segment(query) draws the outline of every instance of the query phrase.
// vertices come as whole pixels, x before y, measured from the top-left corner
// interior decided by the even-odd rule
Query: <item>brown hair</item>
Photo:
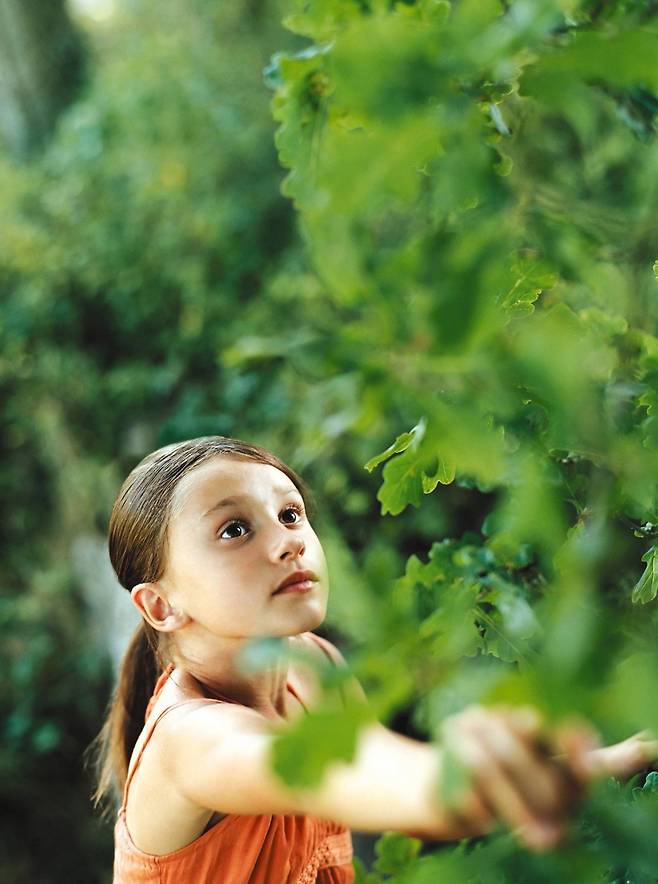
[[[132,470],[121,488],[111,514],[109,526],[109,549],[111,561],[120,583],[129,591],[139,583],[156,581],[162,576],[166,563],[166,543],[174,493],[181,479],[196,467],[215,456],[226,455],[271,465],[285,473],[295,485],[305,500],[308,496],[304,484],[294,471],[273,454],[258,446],[223,436],[208,436],[168,445],[148,455]],[[98,781],[94,799],[96,804],[113,798],[120,801],[131,755],[144,723],[145,712],[159,674],[166,665],[165,652],[158,632],[143,620],[131,640],[123,658],[116,687],[104,725],[95,742]]]

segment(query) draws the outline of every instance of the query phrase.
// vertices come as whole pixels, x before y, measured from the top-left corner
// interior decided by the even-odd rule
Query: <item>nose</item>
[[[305,542],[303,537],[298,533],[288,528],[284,528],[278,538],[273,551],[273,557],[278,560],[291,560],[303,556],[305,549]]]

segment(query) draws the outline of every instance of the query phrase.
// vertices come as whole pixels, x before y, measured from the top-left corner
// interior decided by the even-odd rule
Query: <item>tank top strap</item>
[[[137,754],[131,758],[122,797],[120,812],[125,809],[127,800],[128,792],[132,779],[140,763],[143,753],[151,738],[156,727],[163,717],[172,710],[191,703],[204,704],[222,702],[211,698],[191,698],[173,703],[161,710],[159,714],[149,721],[152,708],[166,681],[174,670],[174,665],[170,664],[157,680],[153,695],[147,706],[145,717],[146,721],[145,726],[140,736],[141,743]]]
[[[155,685],[150,699],[147,705],[144,717],[145,723],[148,719],[152,709],[162,689],[174,670],[175,666],[173,663],[170,663],[158,678]]]
[[[306,712],[308,712],[308,708],[299,694],[290,681],[287,681],[287,689],[295,698],[300,704]]]
[[[163,709],[152,721],[148,721],[153,706],[166,681],[174,670],[174,665],[170,664],[157,680],[153,695],[149,701],[146,712],[146,724],[140,736],[141,744],[135,757],[131,758],[122,797],[120,812],[125,809],[127,800],[128,792],[132,779],[140,763],[144,750],[148,744],[156,727],[163,717],[172,710],[191,703],[204,704],[213,703],[236,703],[236,701],[226,698],[191,698],[173,703]],[[289,680],[286,689],[293,694],[308,713],[308,708]]]

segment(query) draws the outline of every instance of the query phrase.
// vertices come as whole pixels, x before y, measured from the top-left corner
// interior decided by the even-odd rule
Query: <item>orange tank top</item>
[[[135,846],[126,825],[126,805],[131,781],[157,724],[166,713],[184,703],[199,700],[184,700],[166,707],[152,722],[148,721],[150,709],[174,667],[170,667],[160,676],[146,714],[146,722],[140,749],[132,758],[115,829],[115,844],[113,884],[236,884],[350,884],[354,879],[350,830],[334,822],[309,816],[283,815],[227,815],[191,843],[173,852],[162,855],[147,854]],[[292,686],[288,683],[288,690],[302,703]],[[209,699],[205,702],[225,702]]]

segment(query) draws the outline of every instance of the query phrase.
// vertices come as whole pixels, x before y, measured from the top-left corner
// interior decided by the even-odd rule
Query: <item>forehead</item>
[[[217,505],[222,499],[241,497],[263,502],[267,501],[282,494],[298,492],[292,480],[282,471],[271,465],[225,455],[219,455],[195,468],[180,481],[173,496],[173,515],[194,514],[201,516],[209,509]]]

